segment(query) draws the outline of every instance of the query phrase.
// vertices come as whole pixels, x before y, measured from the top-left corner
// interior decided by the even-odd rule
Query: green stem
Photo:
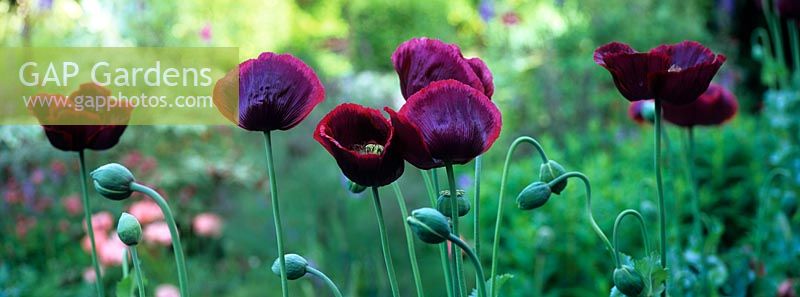
[[[772,10],[769,4],[762,6],[766,21],[773,40],[775,44],[775,51],[777,63],[784,69],[787,69],[786,65],[786,61],[784,53],[782,33],[781,27],[779,19]],[[785,73],[779,73],[778,80],[780,87],[784,89],[788,87],[788,83],[784,74]],[[768,0],[763,2],[769,2]]]
[[[453,297],[453,291],[451,277],[447,259],[447,252],[446,245],[438,245],[442,270],[444,277],[446,285],[447,297]],[[431,207],[436,207],[436,197],[437,193],[434,190],[431,179],[427,172],[423,170],[419,170],[423,178],[429,198]]]
[[[91,248],[92,262],[96,277],[95,285],[98,296],[103,297],[104,293],[103,281],[97,255],[97,250],[91,216],[92,216],[91,212],[90,201],[88,197],[87,186],[87,176],[85,162],[84,151],[82,150],[78,152],[80,166],[82,199],[83,201],[84,216],[90,241]]]
[[[323,273],[320,271],[310,266],[307,266],[306,269],[307,272],[322,279],[328,286],[331,290],[335,297],[342,297],[342,294],[339,289],[334,282]]]
[[[527,136],[517,137],[511,145],[506,155],[502,173],[499,194],[494,234],[491,263],[492,263],[490,275],[491,282],[490,291],[491,289],[490,297],[496,297],[495,282],[495,278],[497,270],[497,255],[499,244],[499,234],[503,208],[503,197],[505,189],[510,161],[513,153],[518,146],[523,143],[528,143],[535,147],[539,154],[542,160],[542,163],[547,163],[548,159],[541,145],[533,138]]]
[[[135,246],[130,246],[130,250],[131,256],[133,262],[137,283],[139,294],[137,294],[141,297],[145,297],[145,289],[143,273],[137,251]]]
[[[612,235],[613,237],[614,252],[614,256],[616,264],[616,268],[621,268],[621,262],[619,254],[618,229],[621,224],[622,220],[627,216],[633,216],[639,221],[640,225],[641,234],[644,244],[645,256],[649,256],[650,254],[648,234],[646,228],[645,221],[642,216],[638,211],[631,209],[627,209],[619,213],[615,221]]]
[[[775,168],[770,171],[759,190],[759,201],[763,201],[763,203],[759,203],[757,211],[756,223],[757,227],[756,230],[763,230],[764,226],[766,213],[769,209],[771,200],[767,195],[766,190],[778,177],[782,177],[788,179],[792,176],[788,170],[781,168]],[[763,242],[766,241],[766,232],[759,231],[756,236],[757,240],[755,246],[755,255],[760,258],[762,255],[762,250]]]
[[[127,277],[129,273],[128,256],[128,249],[130,248],[125,247],[127,248],[123,249],[122,266],[122,272],[123,278]]]
[[[392,261],[388,238],[382,212],[382,208],[379,196],[378,187],[372,187],[372,191],[374,204],[374,208],[377,220],[381,239],[381,243],[383,255],[391,288],[393,296],[396,297],[400,296],[399,293],[398,285]]]
[[[659,212],[660,230],[661,264],[663,268],[667,269],[666,226],[666,221],[665,204],[663,191],[663,187],[661,163],[661,139],[663,129],[661,100],[656,97],[655,104],[655,152],[654,159],[656,175],[657,191]],[[665,289],[661,296],[665,297],[668,289],[666,278],[664,282]]]
[[[445,257],[446,257],[444,262],[448,265],[447,269],[450,280],[449,285],[453,295],[458,297],[462,296],[460,292],[460,288],[457,276],[455,269],[455,264],[449,260],[447,246],[442,247],[445,253]],[[437,198],[440,193],[440,187],[438,169],[434,168],[429,170],[432,175],[433,186],[435,190],[435,194]],[[435,209],[436,203],[434,200],[433,206]],[[450,254],[452,254],[453,247],[451,247]]]
[[[152,198],[157,203],[165,217],[170,232],[179,281],[179,286],[182,297],[189,297],[188,286],[188,281],[185,260],[179,235],[173,215],[165,199],[158,193],[154,190],[148,187],[135,182],[131,183],[131,190],[140,192]]]
[[[692,197],[692,217],[694,239],[699,247],[698,251],[700,259],[700,264],[698,268],[701,280],[705,287],[706,293],[710,293],[711,288],[709,286],[705,266],[705,253],[701,211],[699,197],[698,182],[695,176],[695,168],[694,153],[695,149],[694,134],[694,128],[689,126],[686,130],[687,137],[686,156],[686,160],[688,175]]]
[[[606,246],[607,250],[612,253],[614,252],[614,248],[608,238],[604,233],[595,220],[592,213],[592,207],[591,188],[589,180],[585,175],[579,172],[568,172],[556,178],[548,183],[548,187],[552,187],[556,184],[566,179],[573,177],[579,178],[583,183],[585,187],[586,197],[586,202],[587,214],[593,229],[595,232],[602,240]]]
[[[281,220],[278,196],[277,193],[277,182],[275,173],[275,169],[270,131],[264,131],[265,143],[265,150],[267,167],[270,186],[270,192],[274,224],[275,228],[277,248],[279,256],[281,283],[282,295],[285,297],[289,297],[288,284],[288,280],[286,272],[286,266],[284,249],[283,230]]]
[[[764,64],[769,64],[773,60],[771,43],[768,31],[760,26],[754,30],[751,36],[751,45],[761,44],[763,48],[763,52]],[[777,88],[776,82],[772,82],[774,83],[769,87],[775,89]]]
[[[450,215],[453,233],[458,237],[460,236],[459,227],[459,220],[457,199],[457,191],[453,166],[450,164],[445,165],[450,192],[450,208],[451,212]],[[453,259],[455,274],[458,283],[459,289],[466,294],[466,287],[463,270],[462,269],[462,260],[461,255],[456,247],[451,245],[451,254]]]
[[[473,225],[474,233],[473,235],[475,248],[474,249],[477,257],[480,259],[480,183],[482,163],[482,157],[478,155],[475,159],[474,180],[474,192],[473,205],[472,207],[474,212],[473,215]]]
[[[411,227],[404,223],[404,229],[406,237],[407,247],[410,259],[413,276],[418,296],[423,297],[424,295],[417,257],[415,250],[413,236],[410,228]],[[409,216],[404,197],[397,182],[393,182],[392,185],[401,213],[403,219]]]
[[[453,234],[452,233],[448,235],[448,239],[457,246],[461,248],[469,257],[472,261],[478,274],[479,280],[477,281],[478,293],[480,297],[486,297],[487,295],[485,281],[485,277],[483,269],[479,259],[471,248],[462,240]]]
[[[790,47],[792,56],[793,68],[794,73],[797,74],[800,72],[800,36],[798,36],[798,29],[797,24],[795,20],[790,20],[786,23],[788,23],[790,42]]]

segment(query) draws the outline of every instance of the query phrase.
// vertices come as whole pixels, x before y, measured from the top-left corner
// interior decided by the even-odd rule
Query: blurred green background
[[[595,217],[609,236],[615,215],[624,208],[639,209],[648,219],[653,247],[657,246],[652,126],[634,124],[626,115],[628,102],[617,92],[608,73],[592,61],[593,49],[606,42],[623,41],[642,51],[663,43],[697,40],[729,58],[715,80],[736,93],[742,109],[734,120],[721,127],[697,129],[697,159],[702,209],[707,215],[706,251],[715,258],[713,281],[722,296],[774,296],[780,283],[800,276],[799,217],[794,215],[800,170],[797,95],[794,91],[764,89],[759,64],[751,58],[750,32],[765,21],[752,0],[635,1],[619,0],[418,0],[396,1],[364,0],[243,0],[237,1],[74,0],[0,1],[0,43],[4,46],[137,46],[176,47],[239,46],[241,61],[267,51],[293,53],[315,69],[326,87],[327,97],[302,124],[288,132],[275,133],[277,172],[288,251],[303,255],[340,285],[347,296],[390,296],[380,251],[377,226],[368,195],[350,195],[334,159],[311,138],[311,130],[325,113],[341,102],[353,102],[374,107],[399,106],[403,101],[389,57],[400,42],[423,35],[459,45],[467,56],[481,56],[494,74],[496,89],[493,99],[504,114],[501,138],[484,157],[480,200],[481,254],[488,271],[502,162],[509,145],[517,136],[529,135],[541,141],[550,157],[571,170],[583,171],[592,181]],[[177,216],[188,258],[190,286],[194,296],[276,296],[281,283],[268,269],[276,255],[261,135],[230,127],[169,127],[131,126],[114,149],[86,154],[90,170],[111,161],[128,165],[140,181],[165,192]],[[66,197],[78,194],[77,155],[52,149],[39,126],[4,126],[0,128],[0,257],[0,296],[91,296],[94,288],[82,277],[91,259],[79,246],[83,233],[80,216],[69,215],[62,205]],[[539,163],[534,151],[525,147],[514,157],[509,176],[498,263],[500,272],[515,275],[502,290],[502,296],[603,296],[610,292],[613,262],[586,220],[583,187],[576,181],[544,207],[528,213],[516,209],[512,200],[521,189],[538,178]],[[682,252],[691,223],[688,211],[690,192],[683,153],[683,130],[668,125],[665,178],[671,251],[673,296],[690,296],[692,256]],[[414,289],[401,217],[392,191],[384,188],[383,197],[392,250],[403,296],[413,296]],[[146,243],[141,249],[150,297],[161,284],[177,284],[170,248]],[[445,296],[437,248],[415,241],[427,296]],[[401,184],[410,209],[429,205],[419,171],[407,164]],[[191,219],[205,211],[220,215],[225,223],[221,238],[196,236]],[[330,296],[323,282],[303,279],[291,282],[292,296]],[[759,191],[769,170],[778,166],[794,171],[793,178],[766,191]],[[622,251],[639,257],[643,252],[637,229],[622,227]],[[130,204],[109,201],[92,194],[94,212],[109,210],[115,217]],[[455,168],[460,187],[472,189],[472,165]],[[116,266],[105,267],[106,288],[113,288],[121,273]],[[757,256],[753,251],[754,235],[766,235],[765,252]],[[767,220],[755,221],[755,213],[768,198],[777,202],[766,208]],[[465,239],[473,245],[472,212],[464,221]],[[471,265],[467,265],[470,287],[473,283]]]

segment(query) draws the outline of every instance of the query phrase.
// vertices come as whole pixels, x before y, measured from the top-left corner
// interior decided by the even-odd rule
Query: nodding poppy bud
[[[450,191],[445,190],[440,192],[440,195],[437,200],[436,208],[440,213],[449,218],[451,215],[451,198]],[[468,199],[464,197],[465,192],[462,190],[456,190],[457,215],[460,217],[462,217],[468,214],[471,208],[470,203]]]
[[[628,296],[638,296],[644,290],[645,286],[643,278],[640,273],[631,267],[624,264],[622,267],[614,270],[613,275],[613,280],[616,287],[619,291]]]
[[[287,279],[291,280],[295,280],[300,278],[304,276],[307,272],[307,268],[308,264],[307,260],[301,256],[296,254],[287,254],[283,257],[285,258]],[[280,258],[278,258],[272,263],[271,269],[273,273],[280,276]]]
[[[96,191],[108,199],[117,200],[122,200],[128,198],[132,193],[130,186],[135,180],[133,175],[128,169],[121,165],[116,163],[110,163],[100,167],[90,173]]]
[[[541,165],[540,170],[540,181],[547,183],[554,180],[558,177],[566,173],[566,171],[562,165],[550,159],[547,163]],[[551,191],[558,195],[566,188],[567,184],[567,178],[553,185]]]
[[[643,119],[644,119],[648,122],[653,123],[655,120],[655,105],[654,101],[650,100],[644,100],[646,101],[642,101],[641,109],[639,112]]]
[[[354,194],[358,194],[363,192],[368,188],[365,186],[361,185],[349,180],[347,180],[347,184],[348,190],[349,191]]]
[[[449,236],[451,231],[447,218],[438,211],[431,208],[422,208],[414,210],[406,220],[409,225],[418,238],[424,242],[432,244],[437,244],[446,241]]]
[[[517,204],[519,209],[526,210],[531,210],[540,207],[546,203],[549,199],[551,195],[552,190],[546,183],[541,181],[537,181],[529,185],[524,189],[520,192],[517,198]]]
[[[142,229],[140,224],[138,220],[132,215],[126,212],[123,212],[119,219],[116,231],[120,240],[124,243],[129,246],[135,246],[141,241],[142,237]]]

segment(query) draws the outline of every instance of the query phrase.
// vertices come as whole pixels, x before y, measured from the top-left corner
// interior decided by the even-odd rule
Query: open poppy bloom
[[[725,88],[717,84],[712,83],[706,91],[695,101],[687,105],[675,106],[668,104],[664,104],[664,118],[668,121],[676,125],[684,127],[720,125],[734,117],[738,109],[738,103],[735,95]]]
[[[421,169],[430,169],[444,166],[448,164],[464,164],[488,150],[500,134],[502,123],[501,115],[497,107],[480,91],[455,80],[445,80],[432,83],[409,98],[398,112],[386,107],[385,109],[390,115],[398,139],[401,143],[405,159],[413,165]]]
[[[97,150],[106,150],[116,145],[127,126],[133,108],[126,106],[121,106],[105,108],[98,110],[89,107],[81,108],[75,102],[76,98],[81,98],[87,102],[96,97],[110,98],[111,94],[110,90],[92,83],[84,83],[77,90],[65,98],[61,95],[55,94],[40,94],[36,96],[54,98],[54,102],[66,102],[66,107],[62,105],[42,106],[33,106],[29,109],[39,121],[42,126],[47,137],[51,144],[58,149],[66,151],[82,151],[86,149]]]
[[[295,126],[305,119],[315,106],[324,100],[325,93],[324,88],[314,71],[301,60],[289,54],[279,54],[264,52],[255,59],[250,59],[241,63],[238,68],[238,86],[236,84],[236,69],[230,72],[216,83],[213,94],[213,101],[223,115],[246,130],[257,131],[287,130]],[[235,93],[238,87],[238,99]]]
[[[638,124],[652,123],[654,120],[655,112],[655,108],[653,100],[638,100],[630,103],[628,110],[628,116]]]
[[[345,103],[336,107],[321,120],[314,132],[314,138],[336,159],[337,163],[346,177],[356,183],[363,186],[382,186],[390,184],[399,178],[404,170],[404,163],[398,147],[393,143],[394,137],[394,131],[391,122],[381,114],[380,110],[369,108],[355,104]]]
[[[493,77],[485,63],[479,58],[465,59],[460,50],[456,45],[444,43],[440,40],[424,38],[413,38],[401,44],[392,55],[392,61],[395,69],[399,76],[403,97],[407,99],[431,83],[439,80],[453,79],[468,85],[483,93],[490,99],[494,92]]]
[[[614,42],[602,46],[595,50],[594,59],[597,64],[607,69],[611,74],[618,89],[622,95],[630,101],[635,101],[654,98],[675,105],[687,104],[695,100],[707,89],[710,82],[726,59],[725,55],[717,55],[699,43],[692,41],[684,41],[676,44],[659,46],[645,53],[638,52],[626,44]]]

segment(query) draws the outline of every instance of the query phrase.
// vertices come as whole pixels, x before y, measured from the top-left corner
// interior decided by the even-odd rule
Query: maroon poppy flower
[[[379,110],[365,107],[355,104],[345,103],[336,107],[321,120],[314,132],[314,139],[322,145],[335,159],[346,177],[356,183],[363,186],[383,186],[391,183],[399,178],[404,170],[404,162],[397,146],[393,144],[394,131],[391,122],[381,114]]]
[[[685,41],[671,45],[663,45],[655,48],[646,53],[638,52],[626,44],[614,42],[599,47],[594,54],[594,59],[597,64],[607,69],[611,74],[618,89],[622,95],[630,101],[635,101],[654,98],[675,105],[687,104],[693,101],[706,89],[712,79],[726,59],[725,55],[716,55],[709,49],[696,42],[690,41]]]
[[[396,112],[388,107],[384,109],[390,114],[397,138],[401,142],[405,160],[421,169],[429,169],[443,166],[447,164],[464,164],[488,150],[500,134],[502,123],[501,116],[497,107],[481,92],[456,80],[446,80],[432,83],[409,98],[400,110]]]
[[[424,38],[413,38],[401,44],[392,55],[392,61],[395,69],[399,76],[403,96],[407,99],[431,83],[437,81],[449,79],[454,79],[470,86],[485,94],[490,99],[494,92],[493,77],[485,63],[479,58],[465,59],[457,45],[443,43],[439,40]]]
[[[800,17],[800,1],[796,0],[775,0],[775,6],[780,16],[786,18],[794,19]]]
[[[255,59],[250,59],[241,63],[238,68],[238,99],[236,95],[236,70],[230,72],[216,83],[214,90],[214,102],[223,115],[246,130],[257,131],[287,130],[295,126],[305,119],[315,106],[324,100],[325,93],[324,88],[314,71],[302,61],[292,55],[264,52]]]
[[[638,124],[650,123],[654,122],[655,108],[653,100],[642,100],[636,101],[630,103],[628,111],[628,116]]]
[[[687,105],[676,106],[669,104],[664,104],[664,118],[668,121],[676,125],[684,127],[701,126],[708,126],[719,125],[734,117],[738,109],[738,103],[735,95],[723,87],[717,84],[711,84],[707,90],[694,102]]]
[[[127,126],[132,109],[126,105],[107,108],[97,110],[87,107],[82,107],[75,102],[79,100],[86,103],[100,97],[107,98],[111,97],[111,92],[105,88],[92,83],[84,83],[77,90],[65,98],[61,95],[55,94],[39,94],[40,97],[59,98],[53,101],[64,101],[68,107],[60,106],[44,106],[30,107],[31,112],[36,116],[43,128],[48,139],[53,146],[63,151],[82,151],[86,149],[97,150],[106,150],[116,145]]]

